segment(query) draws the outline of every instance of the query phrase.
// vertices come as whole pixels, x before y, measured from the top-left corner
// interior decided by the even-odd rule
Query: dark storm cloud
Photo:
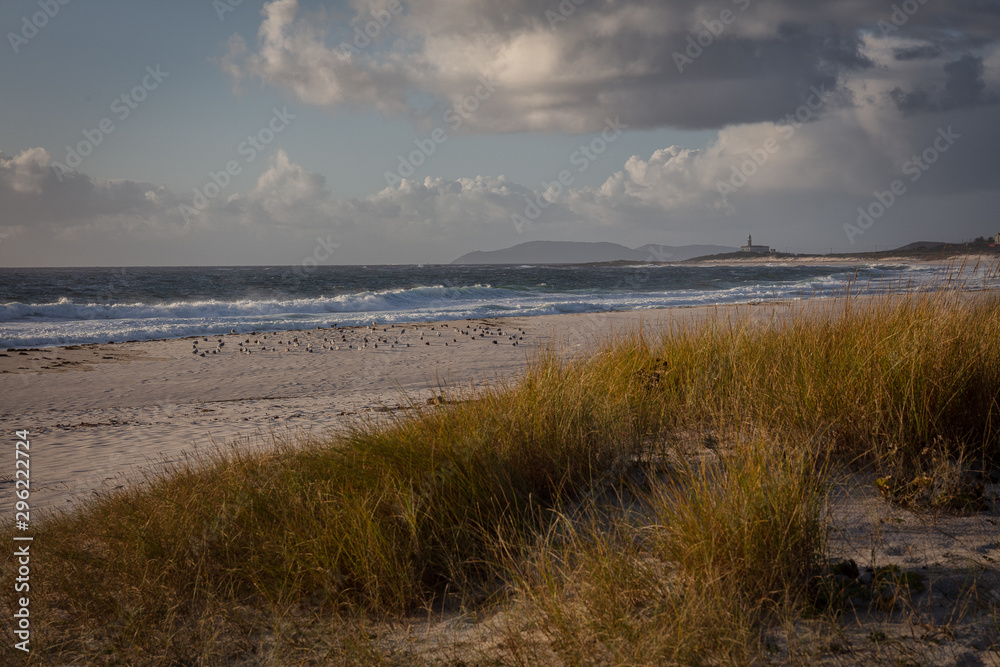
[[[945,64],[944,68],[947,78],[945,86],[944,104],[946,108],[956,108],[966,106],[973,106],[995,101],[995,98],[989,100],[985,94],[986,87],[983,77],[983,59],[966,54],[959,59]]]
[[[957,60],[945,63],[943,67],[945,82],[942,90],[930,90],[924,87],[918,87],[910,91],[904,91],[898,86],[888,93],[890,97],[900,111],[906,114],[922,112],[944,111],[993,104],[1000,99],[996,94],[987,92],[984,77],[983,59],[966,54]]]
[[[520,131],[594,131],[610,116],[626,113],[632,127],[718,128],[734,124],[780,119],[801,103],[814,85],[834,89],[874,68],[866,47],[871,40],[920,40],[920,45],[894,47],[895,61],[927,59],[946,53],[959,54],[991,44],[1000,34],[1000,4],[970,0],[946,3],[915,0],[893,4],[873,1],[689,0],[557,1],[413,0],[384,30],[383,40],[349,53],[333,34],[350,36],[346,28],[321,31],[295,0],[276,0],[266,5],[255,51],[239,37],[232,41],[226,67],[238,77],[255,77],[291,92],[302,101],[333,109],[345,105],[370,105],[386,114],[424,117],[405,103],[414,93],[435,100],[438,112],[466,99],[483,73],[496,77],[501,91],[463,122],[461,132],[497,133]],[[973,89],[982,79],[963,62],[947,73],[955,90],[923,91],[919,80],[900,85],[893,98],[900,110],[913,113],[944,105],[959,106],[986,101],[984,90]],[[358,2],[355,29],[368,18],[368,6]]]

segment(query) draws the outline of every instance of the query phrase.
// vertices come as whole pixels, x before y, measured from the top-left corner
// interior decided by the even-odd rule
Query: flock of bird
[[[248,355],[258,352],[283,352],[303,351],[307,353],[316,353],[325,351],[377,349],[382,345],[383,349],[408,348],[413,344],[431,345],[431,340],[452,336],[451,344],[457,344],[461,335],[473,340],[489,341],[496,346],[501,340],[515,347],[524,340],[525,331],[519,328],[508,328],[506,332],[499,326],[491,326],[483,322],[468,324],[463,327],[443,325],[401,325],[380,326],[374,320],[369,326],[338,329],[335,323],[329,328],[335,330],[335,334],[323,335],[321,341],[319,331],[325,331],[323,327],[317,327],[317,333],[309,332],[281,332],[238,334],[234,328],[230,333],[237,336],[237,353]],[[212,340],[203,336],[200,341],[196,338],[192,343],[192,353],[197,356],[204,357],[223,353],[227,341],[217,337]],[[445,339],[444,347],[450,343]],[[425,341],[425,335],[432,339]]]

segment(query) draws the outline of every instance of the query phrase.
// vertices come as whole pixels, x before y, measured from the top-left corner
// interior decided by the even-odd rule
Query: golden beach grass
[[[483,662],[530,664],[542,659],[571,664],[748,662],[768,651],[767,631],[801,615],[811,605],[807,584],[824,562],[823,477],[830,461],[866,466],[903,478],[924,474],[934,456],[998,463],[1000,454],[1000,301],[996,293],[936,292],[832,301],[827,312],[773,324],[724,319],[623,336],[589,357],[563,361],[553,350],[540,353],[520,379],[382,423],[359,424],[348,436],[299,442],[277,441],[266,453],[233,447],[93,500],[78,512],[50,516],[36,529],[31,608],[35,663],[219,664],[242,661],[408,662],[370,630],[422,610],[479,610],[514,604],[525,610],[518,629]]]

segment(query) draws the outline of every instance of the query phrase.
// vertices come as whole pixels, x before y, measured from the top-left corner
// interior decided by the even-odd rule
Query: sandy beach
[[[376,416],[424,404],[439,387],[466,388],[517,375],[536,351],[549,344],[568,354],[589,349],[616,333],[643,325],[652,329],[672,322],[695,321],[711,313],[738,315],[749,312],[765,319],[830,302],[813,301],[472,320],[248,334],[4,351],[0,359],[0,424],[8,432],[27,428],[32,434],[32,508],[66,508],[104,485],[116,486],[122,477],[241,438],[308,431],[318,433],[340,427],[359,417]],[[0,504],[12,502],[12,478],[0,479]]]

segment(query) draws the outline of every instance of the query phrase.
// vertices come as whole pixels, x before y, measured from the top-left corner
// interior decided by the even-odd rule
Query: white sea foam
[[[406,288],[358,291],[311,297],[178,300],[155,302],[128,301],[104,303],[77,303],[66,297],[47,303],[11,302],[0,304],[0,347],[50,346],[76,343],[155,339],[227,333],[234,328],[241,332],[307,328],[336,323],[342,326],[361,325],[374,319],[383,322],[406,322],[504,316],[524,316],[734,303],[764,300],[821,297],[844,293],[851,273],[838,266],[820,275],[796,275],[783,266],[764,267],[749,281],[734,277],[726,268],[678,278],[675,289],[649,290],[651,276],[667,269],[658,264],[621,274],[621,279],[614,287],[590,288],[583,279],[580,287],[556,289],[550,279],[500,288],[484,282],[459,287],[434,284]],[[917,267],[871,267],[867,276],[852,285],[859,292],[893,289],[922,289],[941,279],[943,270],[925,265]]]

